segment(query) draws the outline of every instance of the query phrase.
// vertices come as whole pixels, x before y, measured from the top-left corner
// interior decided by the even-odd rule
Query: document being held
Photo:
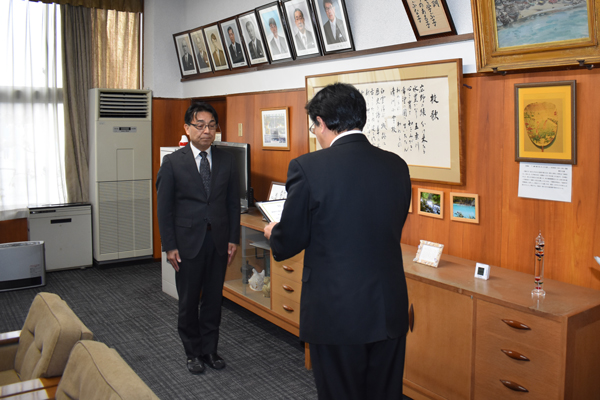
[[[257,202],[256,205],[259,210],[263,215],[268,222],[280,222],[281,217],[285,202],[285,198],[281,200],[278,200],[261,202]]]

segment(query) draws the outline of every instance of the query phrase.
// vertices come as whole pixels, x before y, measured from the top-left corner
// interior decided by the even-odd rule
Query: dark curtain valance
[[[90,8],[95,8],[113,10],[131,12],[136,12],[143,13],[144,0],[29,0],[32,1],[47,3],[53,3],[63,5],[78,6]]]

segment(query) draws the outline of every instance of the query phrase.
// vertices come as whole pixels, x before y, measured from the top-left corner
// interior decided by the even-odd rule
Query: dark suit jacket
[[[306,30],[307,46],[308,47],[305,47],[300,34],[298,31],[295,36],[295,41],[298,49],[301,50],[305,50],[308,48],[314,48],[315,46],[315,41],[312,32]]]
[[[411,186],[407,164],[398,155],[373,147],[363,134],[352,134],[336,141],[330,148],[303,155],[290,162],[286,187],[288,195],[280,222],[273,228],[270,243],[275,260],[282,261],[305,249],[300,312],[300,339],[311,344],[331,344],[338,345],[361,344],[399,337],[407,333],[408,313],[408,302],[400,242],[402,230],[410,204]]]
[[[194,64],[192,55],[188,53],[187,55],[183,55],[182,57],[182,61],[183,69],[186,71],[195,69],[194,68]]]
[[[156,186],[157,190],[157,210],[160,233],[163,251],[178,249],[181,257],[189,259],[197,255],[202,245],[206,231],[207,224],[210,222],[215,245],[219,254],[227,254],[228,243],[240,243],[240,208],[239,179],[233,156],[216,148],[212,148],[212,158],[210,198],[208,198],[189,144],[184,147],[164,157],[157,176]]]
[[[261,58],[259,57],[264,57],[264,53],[261,42],[259,40],[255,40],[256,45],[254,47],[250,41],[249,47],[250,51],[250,55],[252,59]]]
[[[202,53],[200,51],[198,52],[197,53],[197,57],[199,64],[200,68],[205,68],[209,67],[209,62],[208,57],[206,52]]]
[[[323,25],[323,29],[325,34],[326,40],[328,44],[332,44],[347,41],[347,39],[344,35],[344,24],[342,20],[336,17],[336,25],[337,29],[336,32],[332,32],[331,25],[329,20]]]
[[[243,62],[244,60],[243,51],[241,45],[237,42],[235,42],[235,49],[232,43],[231,45],[230,43],[229,48],[230,54],[232,59],[232,63],[236,63]]]

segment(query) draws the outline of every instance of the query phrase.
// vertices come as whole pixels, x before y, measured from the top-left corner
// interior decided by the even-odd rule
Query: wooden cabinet
[[[271,283],[272,310],[284,317],[289,319],[299,325],[300,309],[300,297],[302,285],[302,276],[304,252],[303,252],[287,260],[280,262],[276,262],[272,257]]]
[[[443,256],[438,269],[414,263],[415,247],[403,245],[404,263],[414,328],[408,333],[404,382],[405,394],[414,399],[589,399],[600,398],[600,343],[600,291],[580,287],[552,280],[545,280],[546,298],[532,298],[533,276],[492,266],[489,281],[474,278],[475,262],[451,256]]]

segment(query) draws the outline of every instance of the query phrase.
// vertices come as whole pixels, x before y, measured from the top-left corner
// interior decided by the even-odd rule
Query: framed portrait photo
[[[576,81],[563,81],[539,83],[515,84],[515,161],[572,164],[577,164],[576,151]]]
[[[452,18],[445,0],[425,1],[419,0],[402,0],[417,40],[433,38],[457,34]]]
[[[225,38],[227,52],[232,68],[239,68],[248,66],[246,55],[242,45],[242,41],[236,18],[234,18],[219,23],[223,37]]]
[[[301,58],[317,56],[321,55],[320,45],[314,19],[314,15],[309,0],[286,0],[283,2],[284,14],[287,20],[287,25],[289,29],[291,39],[290,41],[294,49],[297,58]]]
[[[173,36],[176,48],[179,64],[180,70],[182,77],[184,76],[196,74],[198,73],[192,52],[191,42],[189,34],[187,33],[174,34]]]
[[[325,54],[354,50],[354,45],[347,15],[347,11],[344,0],[312,0],[316,16],[316,21],[319,30],[323,50]]]
[[[230,69],[229,62],[225,53],[222,39],[218,25],[217,24],[204,28],[203,31],[208,43],[210,58],[214,67],[214,71],[228,70]]]
[[[198,29],[191,32],[190,33],[191,40],[196,63],[198,67],[199,73],[205,73],[212,72],[212,68],[203,31],[200,27]]]
[[[451,211],[450,220],[465,222],[479,224],[479,198],[477,194],[459,193],[451,192],[450,195]]]
[[[418,188],[418,207],[417,214],[442,219],[443,219],[444,211],[443,207],[444,203],[444,192],[430,189],[424,189]]]
[[[246,48],[250,65],[257,65],[269,62],[263,37],[254,11],[241,15],[238,17],[240,29],[244,39],[244,44]]]
[[[261,109],[262,140],[263,144],[262,148],[265,150],[290,150],[289,120],[288,107],[284,107],[282,108],[277,108]]]
[[[277,2],[273,2],[262,7],[257,8],[258,15],[270,58],[272,62],[281,61],[289,61],[293,59],[293,54],[290,48],[286,28],[283,21],[281,11]]]

